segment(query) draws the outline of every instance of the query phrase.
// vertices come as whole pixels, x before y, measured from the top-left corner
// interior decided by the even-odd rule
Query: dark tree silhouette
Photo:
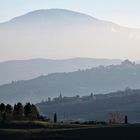
[[[34,120],[38,120],[40,115],[39,114],[39,113],[35,105],[32,104],[31,107],[31,119]]]
[[[1,103],[0,106],[0,111],[3,112],[4,112],[6,107],[5,108],[5,104]]]
[[[15,120],[44,120],[45,118],[44,116],[40,116],[39,111],[38,111],[36,106],[33,104],[31,105],[30,103],[26,103],[26,105],[24,106],[20,103],[18,103],[14,105],[14,110],[13,108],[10,104],[4,105],[2,102],[0,105],[0,122],[4,122],[3,121],[5,122]]]
[[[128,124],[128,118],[126,114],[125,119],[125,124]]]
[[[35,105],[32,104],[32,105],[29,103],[27,103],[24,108],[24,113],[25,119],[34,120],[38,120],[40,115],[39,114],[39,113]]]
[[[26,105],[24,107],[24,113],[25,119],[30,119],[31,117],[30,118],[31,114],[31,104],[30,103],[26,103]]]
[[[57,120],[57,114],[55,112],[54,117],[54,121],[56,124]]]
[[[6,109],[5,104],[1,103],[0,106],[0,121],[1,123],[4,119],[5,113],[5,107]]]
[[[13,109],[11,105],[9,104],[7,104],[5,110],[5,112],[9,113],[13,113]]]
[[[21,103],[19,103],[16,105],[15,103],[14,108],[14,119],[17,120],[22,120],[23,118],[24,113],[23,106]]]
[[[13,109],[11,105],[7,104],[5,110],[4,115],[4,119],[3,117],[4,121],[9,121],[13,120]]]

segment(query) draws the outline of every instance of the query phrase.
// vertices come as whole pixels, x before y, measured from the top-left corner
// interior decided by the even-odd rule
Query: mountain
[[[38,102],[49,97],[53,97],[57,96],[60,92],[65,96],[72,96],[76,94],[80,95],[80,96],[88,94],[92,92],[95,94],[103,93],[107,93],[118,90],[122,90],[128,87],[136,89],[140,87],[140,64],[136,64],[126,60],[119,65],[101,66],[90,69],[75,71],[77,72],[59,73],[49,74],[45,76],[41,76],[37,78],[30,80],[25,80],[21,81],[13,82],[10,84],[8,84],[0,86],[0,101],[3,102],[10,103],[14,103],[18,101],[25,102]]]
[[[7,22],[0,24],[0,53],[0,57],[1,61],[6,60],[34,58],[56,58],[79,57],[89,57],[94,58],[92,57],[111,58],[139,58],[139,50],[138,50],[140,43],[140,29],[135,29],[123,27],[118,25],[111,22],[100,20],[85,14],[63,9],[49,9],[47,10],[39,10],[27,13],[27,14],[14,18]]]
[[[66,25],[71,26],[71,24],[75,26],[75,24],[79,25],[80,24],[89,24],[93,23],[97,24],[101,21],[98,21],[97,19],[85,14],[80,13],[68,10],[62,9],[49,9],[47,10],[39,10],[27,13],[27,14],[17,17],[14,18],[8,22],[7,22],[1,25],[4,27],[8,27],[11,26],[16,28],[17,26],[21,28],[23,28],[23,26],[27,28],[30,27],[31,27],[32,29],[33,25],[37,27],[37,26],[40,27],[44,26],[45,27],[50,27],[54,25],[62,26],[62,27]]]
[[[113,64],[120,64],[121,62],[121,60],[113,59],[101,59],[83,58],[73,58],[71,59],[58,60],[44,59],[40,59],[22,60],[11,61],[1,62],[0,65],[0,85],[8,83],[11,83],[12,81],[27,80],[35,78],[41,75],[46,75],[50,73],[63,72],[71,72],[76,71],[79,69],[85,69],[100,66],[98,65],[103,65],[105,66]]]
[[[69,120],[92,120],[105,121],[109,121],[109,113],[114,112],[120,112],[120,113],[128,116],[129,123],[136,123],[140,122],[140,91],[139,89],[135,90],[129,89],[128,88],[124,91],[120,91],[107,94],[103,94],[95,95],[92,94],[88,96],[81,97],[77,96],[71,97],[63,97],[61,96],[48,101],[42,102],[38,104],[37,105],[40,111],[43,115],[45,115],[50,118],[53,118],[54,113],[57,113],[59,119],[64,121]]]

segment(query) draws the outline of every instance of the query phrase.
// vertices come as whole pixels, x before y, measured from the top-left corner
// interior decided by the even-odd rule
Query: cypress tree
[[[1,103],[0,106],[0,111],[3,112],[4,112],[6,107],[5,108],[5,104]]]
[[[57,120],[57,114],[55,112],[54,117],[54,121],[56,124]]]
[[[24,107],[24,113],[25,119],[30,119],[31,113],[31,104],[30,103],[26,103],[26,105]]]
[[[31,119],[34,120],[38,120],[40,115],[39,114],[39,113],[35,105],[32,104],[31,107]]]
[[[1,103],[0,106],[0,122],[4,121],[5,117],[5,109],[6,107],[4,103]]]
[[[126,114],[125,119],[125,124],[128,124],[128,118]]]
[[[23,109],[23,105],[20,103],[19,103],[16,105],[15,103],[14,108],[14,119],[17,120],[22,120],[23,118],[24,110]]]
[[[13,109],[11,105],[7,104],[5,110],[4,115],[4,119],[5,121],[9,121],[13,120]]]

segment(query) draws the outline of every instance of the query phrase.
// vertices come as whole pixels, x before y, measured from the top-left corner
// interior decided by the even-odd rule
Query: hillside
[[[86,120],[109,121],[109,114],[110,112],[114,112],[116,111],[128,116],[129,120],[129,122],[138,123],[140,122],[140,107],[139,109],[140,103],[140,90],[135,90],[127,89],[124,91],[120,91],[107,94],[103,95],[104,94],[94,95],[92,94],[88,96],[78,97],[80,96],[68,97],[59,97],[55,98],[52,100],[47,101],[37,104],[38,107],[41,113],[51,118],[53,118],[54,113],[57,113],[59,119],[62,120],[66,121],[71,120],[77,120],[81,121]]]
[[[105,59],[84,58],[73,58],[69,59],[58,60],[44,59],[38,59],[24,60],[20,60],[1,62],[0,65],[0,85],[9,83],[13,81],[26,80],[32,79],[37,77],[41,75],[46,75],[50,73],[63,72],[71,72],[75,71],[79,69],[85,69],[100,66],[98,65],[103,65],[105,66],[113,64],[120,64],[121,62],[121,60]]]
[[[84,70],[80,70],[75,72],[61,73],[57,73],[41,76],[37,78],[30,80],[25,80],[21,81],[13,82],[12,83],[0,86],[0,100],[1,102],[10,103],[14,103],[18,101],[25,102],[29,102],[29,101],[34,103],[39,102],[44,99],[46,99],[49,97],[55,97],[60,94],[60,92],[65,96],[81,95],[86,95],[92,92],[95,94],[104,93],[108,93],[113,91],[122,90],[128,87],[136,89],[140,87],[140,65],[138,64],[133,63],[127,60],[118,65],[112,65],[104,67],[104,66],[97,67],[90,69]]]

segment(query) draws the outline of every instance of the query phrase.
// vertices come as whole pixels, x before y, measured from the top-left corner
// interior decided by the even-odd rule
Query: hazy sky
[[[12,18],[26,13],[37,9],[42,9],[59,8],[68,9],[85,13],[101,19],[108,20],[112,21],[121,25],[133,27],[139,27],[140,29],[140,0],[0,0],[0,22],[3,22],[8,20]]]

